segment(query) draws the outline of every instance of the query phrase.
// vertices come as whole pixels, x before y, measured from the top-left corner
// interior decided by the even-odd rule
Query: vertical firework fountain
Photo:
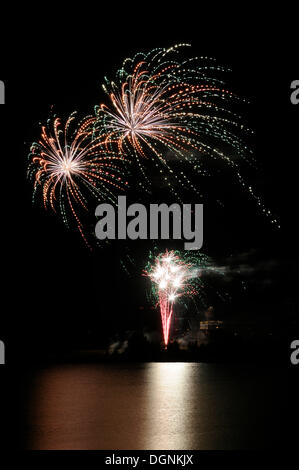
[[[156,296],[159,302],[163,333],[164,344],[167,347],[169,340],[170,330],[173,314],[174,304],[177,298],[185,294],[195,293],[188,280],[190,280],[198,275],[198,270],[191,264],[186,262],[172,251],[170,252],[166,251],[165,253],[157,257],[154,264],[147,273],[152,281]]]

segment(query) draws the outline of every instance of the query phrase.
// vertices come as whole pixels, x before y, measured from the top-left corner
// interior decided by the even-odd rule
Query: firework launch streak
[[[184,255],[177,252],[165,250],[166,252],[157,256],[154,260],[150,262],[145,273],[152,281],[154,297],[157,299],[159,304],[162,324],[164,344],[167,347],[169,339],[170,331],[174,308],[174,304],[176,300],[187,295],[190,297],[198,293],[198,287],[202,289],[202,284],[200,281],[202,270],[208,267],[208,259],[203,255],[198,255],[196,261],[192,258],[188,252]]]
[[[147,209],[143,204],[137,203],[132,204],[127,207],[126,200],[126,196],[118,196],[118,202],[117,219],[113,204],[106,203],[98,205],[95,212],[95,215],[102,218],[96,224],[95,231],[97,238],[101,240],[118,238],[123,239],[130,238],[131,240],[142,239],[158,239],[160,234],[160,238],[164,240],[170,239],[172,234],[172,238],[178,240],[186,240],[183,247],[187,250],[197,250],[201,248],[203,244],[203,204],[195,204],[193,208],[191,204],[183,204],[181,209],[180,204],[174,203],[169,206],[165,203],[159,204],[150,204],[149,213],[148,217]],[[170,219],[172,213],[172,230],[170,230]],[[127,224],[127,217],[134,217],[131,219]],[[195,227],[192,231],[192,225]]]

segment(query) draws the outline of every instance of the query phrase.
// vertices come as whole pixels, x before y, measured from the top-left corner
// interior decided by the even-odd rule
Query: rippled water
[[[258,369],[252,366],[186,363],[146,363],[142,364],[94,365],[66,365],[52,367],[39,372],[30,385],[26,433],[27,437],[27,447],[34,449],[221,449],[259,448],[274,446],[281,432],[279,417],[284,413],[285,402],[277,383],[283,384],[283,377],[274,370]]]

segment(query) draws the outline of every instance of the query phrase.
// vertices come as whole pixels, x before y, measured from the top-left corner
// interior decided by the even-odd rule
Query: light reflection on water
[[[189,419],[187,407],[189,402],[188,391],[188,385],[192,364],[186,363],[155,363],[150,366],[147,371],[148,381],[153,385],[148,388],[147,395],[148,399],[147,408],[146,425],[144,432],[147,436],[147,445],[148,449],[187,449],[190,443],[188,441],[188,423]]]
[[[37,374],[31,388],[31,401],[29,405],[27,431],[29,448],[34,449],[230,449],[264,447],[269,439],[269,432],[274,406],[272,402],[275,380],[270,373],[258,372],[251,367],[188,363],[145,363],[147,364],[89,365],[73,365],[52,367]]]

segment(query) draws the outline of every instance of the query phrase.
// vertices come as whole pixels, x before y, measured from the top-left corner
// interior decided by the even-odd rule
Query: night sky
[[[233,70],[224,77],[228,88],[251,102],[242,106],[243,122],[255,132],[249,143],[259,166],[257,172],[245,167],[243,172],[264,202],[280,219],[282,228],[278,230],[259,212],[254,201],[235,184],[230,174],[223,173],[216,179],[202,181],[206,196],[203,201],[198,201],[192,196],[186,201],[204,203],[204,244],[202,251],[212,257],[216,265],[224,267],[226,272],[222,287],[233,297],[229,303],[221,303],[210,293],[209,304],[216,306],[216,316],[224,320],[233,319],[241,323],[261,319],[276,323],[289,323],[293,319],[297,301],[297,252],[295,239],[297,174],[296,170],[298,109],[290,103],[290,82],[296,78],[296,65],[288,56],[288,38],[278,39],[274,30],[265,38],[263,29],[258,26],[250,34],[240,26],[228,33],[224,27],[216,33],[195,27],[157,27],[158,32],[141,34],[143,27],[139,23],[138,30],[129,35],[126,27],[123,34],[115,37],[101,27],[96,31],[91,27],[90,37],[83,36],[77,43],[70,38],[68,44],[56,37],[57,45],[46,42],[43,50],[38,50],[34,39],[12,56],[5,76],[7,105],[0,110],[5,139],[2,149],[3,169],[2,180],[6,188],[3,198],[2,230],[6,239],[3,248],[3,256],[9,256],[4,275],[8,285],[8,301],[5,311],[5,334],[15,352],[25,345],[35,351],[46,351],[50,348],[66,349],[77,344],[82,345],[95,335],[102,339],[121,331],[139,329],[153,325],[150,315],[158,315],[146,302],[145,290],[146,282],[141,273],[150,243],[129,243],[136,256],[136,266],[127,277],[118,263],[124,247],[116,242],[104,250],[88,251],[78,233],[67,229],[56,215],[43,209],[40,198],[32,205],[32,183],[26,179],[27,156],[31,142],[39,137],[39,122],[45,122],[52,108],[63,118],[76,109],[83,115],[93,113],[93,107],[105,98],[100,86],[104,75],[112,76],[124,58],[137,52],[184,42],[192,44],[192,55],[212,56],[221,64]],[[213,198],[217,192],[226,206],[220,209]],[[96,205],[92,200],[90,231],[97,221],[92,216]],[[38,29],[35,40],[39,40],[42,31]],[[132,201],[140,196],[130,192]],[[84,40],[88,40],[88,47],[83,47]],[[157,188],[156,198],[161,197]]]

